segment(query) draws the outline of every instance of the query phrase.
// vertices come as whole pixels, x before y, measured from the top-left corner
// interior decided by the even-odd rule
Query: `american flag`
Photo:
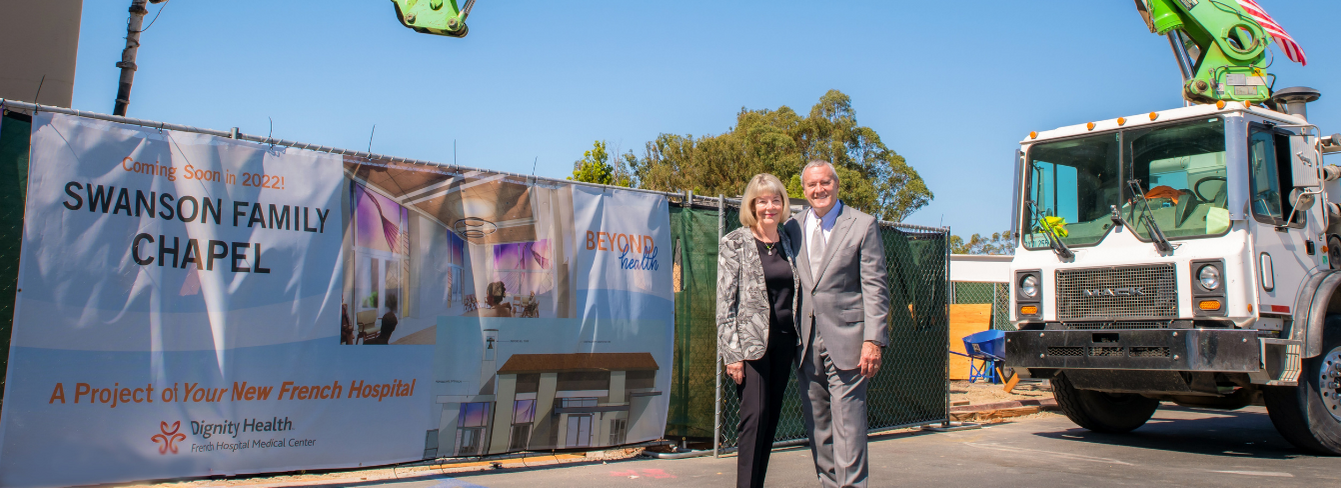
[[[1249,16],[1253,18],[1260,26],[1264,28],[1279,45],[1281,49],[1290,60],[1306,66],[1307,62],[1304,51],[1285,30],[1268,15],[1264,9],[1253,0],[1237,0]]]

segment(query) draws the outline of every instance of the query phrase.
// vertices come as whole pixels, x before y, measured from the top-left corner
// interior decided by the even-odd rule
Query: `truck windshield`
[[[1171,239],[1223,234],[1229,227],[1229,214],[1227,208],[1227,192],[1224,125],[1220,118],[1216,117],[1159,127],[1136,129],[1125,132],[1123,136],[1126,146],[1124,159],[1149,204],[1156,224],[1166,237]],[[1122,214],[1135,228],[1142,239],[1150,240],[1150,229],[1136,218],[1141,213],[1139,196],[1130,194]]]
[[[1036,214],[1026,205],[1025,227],[1021,232],[1023,245],[1028,248],[1040,248],[1049,246],[1046,228],[1050,227],[1056,237],[1069,246],[1087,246],[1099,242],[1111,226],[1110,206],[1122,204],[1122,181],[1120,167],[1120,139],[1116,132],[1086,137],[1039,144],[1029,150],[1029,170],[1026,181],[1025,198],[1033,200]]]
[[[1032,249],[1048,247],[1045,227],[1051,227],[1058,238],[1070,247],[1096,245],[1112,227],[1111,208],[1115,206],[1143,240],[1150,240],[1150,229],[1138,218],[1143,210],[1140,198],[1133,194],[1126,181],[1135,179],[1148,202],[1155,222],[1167,238],[1174,239],[1223,234],[1228,228],[1224,123],[1219,117],[1037,144],[1029,148],[1024,196],[1033,201],[1038,211],[1034,216],[1026,203],[1022,245]]]

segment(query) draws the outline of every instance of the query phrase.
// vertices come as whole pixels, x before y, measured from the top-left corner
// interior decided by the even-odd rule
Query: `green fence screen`
[[[668,439],[710,440],[713,434],[716,362],[715,294],[717,265],[718,213],[716,208],[689,208],[671,205],[670,215],[673,243],[673,284],[675,291],[675,333],[670,404],[665,435]]]
[[[2,392],[7,367],[16,296],[16,286],[22,238],[23,216],[25,205],[31,118],[22,114],[6,112],[0,122],[0,392]]]
[[[873,380],[868,393],[868,421],[872,431],[945,420],[948,412],[948,384],[946,380],[948,328],[947,232],[939,229],[925,229],[886,223],[881,226],[893,302],[890,327],[891,345],[886,349],[881,373]],[[715,305],[716,255],[719,217],[717,207],[671,207],[672,230],[675,241],[676,285],[676,342],[670,408],[666,437],[671,439],[710,440],[713,432],[717,377]],[[733,381],[722,373],[720,445],[726,448],[735,447],[739,420],[739,401]],[[775,441],[801,439],[806,436],[796,379],[790,380]],[[740,227],[737,207],[727,207],[724,233]]]

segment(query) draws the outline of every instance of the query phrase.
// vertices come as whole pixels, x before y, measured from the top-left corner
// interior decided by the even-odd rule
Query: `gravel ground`
[[[952,406],[969,405],[977,405],[1024,400],[1040,400],[1052,398],[1052,393],[1046,383],[1019,383],[1012,392],[1008,393],[1003,390],[1003,385],[979,382],[974,384],[966,381],[952,381],[950,387]],[[965,401],[970,402],[966,404],[959,403]]]

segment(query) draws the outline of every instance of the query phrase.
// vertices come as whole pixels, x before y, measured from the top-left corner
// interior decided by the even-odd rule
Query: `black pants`
[[[791,373],[796,350],[795,335],[771,332],[768,349],[761,359],[744,362],[744,381],[736,387],[741,400],[740,423],[738,430],[738,464],[737,487],[763,487],[772,446],[778,423],[785,392]]]

